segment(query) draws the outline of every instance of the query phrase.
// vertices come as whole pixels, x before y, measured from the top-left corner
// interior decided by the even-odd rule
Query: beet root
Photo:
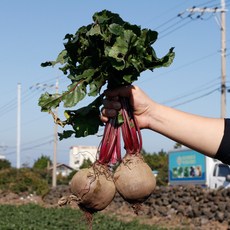
[[[102,210],[108,206],[111,202],[115,196],[116,190],[111,173],[106,166],[98,163],[96,163],[89,168],[82,169],[76,173],[73,177],[71,181],[70,187],[71,191],[75,198],[74,200],[78,203],[79,207],[85,211],[91,212],[91,213]]]
[[[156,186],[156,180],[154,175],[150,167],[145,163],[143,158],[141,154],[126,154],[121,163],[116,170],[114,174],[114,182],[117,190],[122,197],[131,204],[135,204],[144,202],[153,192]]]

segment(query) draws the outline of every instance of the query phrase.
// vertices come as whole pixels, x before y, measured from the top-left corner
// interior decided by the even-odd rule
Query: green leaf
[[[42,67],[52,66],[53,67],[58,63],[63,64],[67,62],[67,52],[66,50],[62,50],[55,61],[49,61],[42,63],[41,64]]]
[[[41,64],[42,67],[53,66],[53,63],[55,63],[51,61],[47,61],[42,63]]]
[[[64,107],[72,107],[74,106],[86,96],[86,88],[83,82],[82,84],[76,83],[74,83],[69,86],[68,87],[68,91],[64,92],[61,97],[61,98],[64,103]]]
[[[95,81],[93,81],[89,84],[90,88],[90,90],[88,94],[90,96],[95,96],[99,94],[102,87],[105,83],[105,74],[104,76],[102,72],[98,77],[93,80]]]
[[[129,29],[128,31],[124,31],[124,32],[121,36],[117,37],[116,41],[112,47],[111,48],[109,54],[110,57],[114,58],[118,61],[124,61],[126,56],[128,52],[130,47],[134,44],[137,39],[136,35],[131,31]]]
[[[143,29],[141,32],[141,36],[140,36],[144,41],[145,46],[151,45],[156,41],[158,36],[158,32],[147,29]]]
[[[43,112],[47,112],[51,110],[53,108],[55,108],[59,106],[60,100],[60,95],[58,94],[50,94],[46,92],[47,93],[45,93],[40,96],[38,105],[41,107],[41,111]]]
[[[100,26],[99,24],[95,24],[95,26],[94,24],[88,32],[87,35],[90,36],[97,35],[101,35],[101,31]]]
[[[78,82],[81,81],[85,81],[83,82],[87,83],[91,82],[94,77],[94,74],[98,71],[95,69],[85,69],[82,74],[80,74],[76,76],[73,78],[71,79]]]
[[[123,77],[126,82],[130,84],[135,81],[137,80],[137,76],[135,74],[132,74],[128,75],[124,75],[124,77]]]
[[[175,53],[174,50],[173,52],[174,48],[170,48],[169,52],[168,53],[165,57],[162,58],[162,64],[163,62],[162,66],[167,67],[172,64],[173,61],[175,57]]]
[[[57,63],[63,64],[66,63],[66,59],[67,51],[65,50],[63,50],[58,56],[56,60],[56,64]]]
[[[120,113],[122,112],[119,112],[117,118],[119,126],[120,125],[124,123],[124,119],[122,114]]]
[[[61,133],[58,133],[59,139],[60,140],[66,139],[71,137],[75,132],[72,130],[65,130]]]
[[[111,23],[113,24],[109,25],[109,29],[108,27],[109,32],[117,36],[121,36],[123,34],[124,30],[123,26],[120,25],[115,23]]]
[[[103,125],[103,124],[100,119],[100,111],[99,107],[102,105],[102,101],[103,95],[101,95],[98,97],[91,103],[87,106],[81,108],[77,110],[66,110],[65,113],[68,114],[69,118],[66,122],[72,126],[74,130],[75,137],[84,137],[88,135],[92,135],[98,132],[98,128]],[[62,136],[63,139],[66,134]],[[68,132],[69,135],[72,132]]]
[[[131,84],[138,79],[143,71],[148,70],[152,71],[156,68],[169,66],[173,61],[175,54],[172,47],[165,56],[158,58],[152,45],[157,40],[158,32],[148,29],[143,29],[139,26],[125,21],[117,14],[107,10],[103,10],[94,14],[92,23],[81,27],[73,34],[66,34],[65,38],[64,48],[54,61],[48,61],[41,64],[44,67],[60,64],[59,68],[67,77],[71,82],[66,91],[61,94],[50,94],[46,93],[42,95],[39,100],[39,105],[42,111],[49,111],[57,107],[62,103],[64,107],[71,108],[84,99],[86,95],[95,97],[100,94],[102,87],[107,85],[107,88],[114,88],[123,85]],[[95,103],[76,110],[68,110],[66,113],[67,123],[73,127],[74,131],[67,131],[63,133],[63,137],[68,137],[74,133],[76,137],[89,135],[96,132],[100,123],[99,114],[99,109],[100,103]],[[59,124],[66,124],[64,121]]]

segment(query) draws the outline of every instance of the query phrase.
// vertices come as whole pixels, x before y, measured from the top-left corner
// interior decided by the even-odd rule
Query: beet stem
[[[120,100],[121,100],[122,108],[122,113],[124,121],[123,125],[122,126],[122,133],[125,146],[125,148],[128,154],[131,154],[140,153],[140,152],[142,148],[142,139],[140,130],[137,122],[133,114],[131,107],[127,98],[122,97]]]

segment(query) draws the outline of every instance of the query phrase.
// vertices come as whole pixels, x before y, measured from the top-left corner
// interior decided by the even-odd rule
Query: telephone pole
[[[54,127],[54,137],[53,154],[53,159],[52,182],[52,187],[55,188],[57,184],[57,175],[56,171],[57,167],[57,152],[58,134],[58,126],[55,122]],[[58,94],[58,90],[59,86],[58,78],[57,78],[55,86],[54,84],[49,85],[45,84],[42,84],[38,83],[30,87],[30,89],[34,88],[39,89],[46,90],[44,89],[51,88],[55,88],[55,93]],[[58,116],[58,110],[56,107],[54,114],[55,112],[55,116]]]
[[[221,117],[224,118],[226,117],[226,20],[225,16],[226,12],[225,7],[225,0],[221,0],[221,9],[222,7],[221,16]]]
[[[53,162],[52,179],[52,187],[55,188],[57,184],[57,172],[56,174],[57,168],[57,149],[58,135],[57,137],[58,129],[58,124],[55,123],[54,126],[54,140],[53,157]],[[55,87],[56,91],[56,94],[58,94],[58,80],[57,78]],[[56,108],[55,111],[55,115],[58,116],[58,108]]]
[[[15,158],[17,158],[16,165],[19,170],[20,166],[20,159],[21,143],[21,85],[22,84],[18,83],[17,88],[17,146],[16,144],[17,148],[17,155],[16,153],[17,157]]]
[[[221,118],[225,118],[226,116],[226,11],[225,0],[220,0],[221,2],[221,8],[210,8],[204,7],[206,8],[198,8],[194,7],[186,10],[192,13],[194,12],[198,12],[203,14],[207,12],[208,13],[213,13],[220,12],[220,20],[221,40]]]

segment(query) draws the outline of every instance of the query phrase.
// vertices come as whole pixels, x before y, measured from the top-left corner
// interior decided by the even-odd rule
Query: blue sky
[[[8,0],[1,0],[0,5],[0,26],[1,30],[0,43],[0,70],[2,82],[0,86],[0,154],[4,155],[16,167],[17,119],[17,84],[21,83],[21,139],[20,164],[27,163],[32,165],[36,159],[42,155],[53,157],[53,147],[54,125],[52,118],[49,114],[39,112],[38,99],[45,89],[50,92],[55,92],[53,86],[58,78],[60,91],[65,90],[70,81],[56,68],[43,68],[39,65],[46,60],[54,60],[63,47],[64,37],[66,33],[75,33],[80,26],[91,24],[94,12],[106,9],[119,14],[125,21],[158,31],[159,37],[153,47],[159,57],[165,55],[170,47],[175,47],[176,58],[170,67],[158,69],[153,72],[148,71],[144,72],[136,83],[153,99],[166,105],[188,112],[211,117],[220,117],[220,97],[221,63],[221,32],[218,23],[220,14],[204,13],[191,13],[186,10],[194,7],[206,7],[211,8],[220,7],[220,0],[179,0],[175,1],[169,0],[156,1],[148,0],[139,1],[105,0],[84,1],[68,0],[64,1],[56,0],[44,0],[36,1],[22,0],[18,1]],[[70,147],[76,145],[91,145],[98,146],[101,139],[96,135],[85,138],[76,139],[72,138],[58,142],[57,161],[68,164]],[[143,130],[143,148],[150,153],[162,150],[167,151],[173,148],[174,142],[158,134],[147,130]],[[227,87],[230,87],[229,80],[229,30],[226,34],[227,55],[226,59],[227,65]],[[230,109],[229,94],[227,94],[227,116],[230,116]],[[229,12],[226,12],[226,22],[227,28],[230,22]],[[62,116],[63,108],[59,108],[58,113]],[[230,4],[230,0],[226,0],[227,10]],[[88,104],[87,99],[83,103]],[[103,130],[99,130],[101,135]]]

